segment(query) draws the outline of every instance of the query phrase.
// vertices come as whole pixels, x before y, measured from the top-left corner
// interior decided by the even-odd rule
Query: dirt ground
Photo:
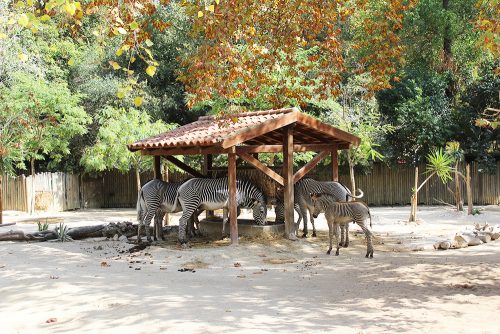
[[[365,259],[366,245],[358,227],[351,227],[351,247],[340,250],[340,256],[327,255],[327,226],[322,215],[317,221],[318,237],[290,241],[280,238],[260,240],[241,238],[239,246],[231,246],[228,241],[197,239],[188,250],[177,246],[175,238],[134,253],[127,252],[133,245],[124,242],[100,239],[59,243],[0,242],[0,295],[1,333],[257,333],[499,333],[500,303],[500,241],[457,250],[437,251],[432,248],[433,243],[476,223],[500,224],[500,206],[487,206],[476,217],[455,212],[445,207],[419,207],[419,223],[408,224],[409,207],[372,207],[375,254],[373,259]],[[4,222],[17,222],[15,226],[1,227],[0,232],[14,230],[35,231],[36,225],[25,220],[44,222],[48,216],[62,218],[69,226],[75,226],[127,220],[135,222],[135,212],[131,209],[117,210],[85,210],[30,217],[18,212],[4,212]]]

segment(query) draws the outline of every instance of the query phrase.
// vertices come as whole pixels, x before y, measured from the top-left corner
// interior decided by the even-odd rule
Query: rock
[[[127,242],[129,241],[127,237],[128,236],[122,235],[118,238],[118,241],[123,242]]]
[[[492,239],[491,235],[489,233],[485,232],[480,232],[478,233],[478,237],[483,243],[487,243],[491,241]]]
[[[439,249],[447,250],[448,249],[451,247],[451,242],[447,241],[442,241],[444,242],[440,242],[439,247]]]
[[[479,237],[477,237],[470,239],[468,242],[468,246],[474,246],[481,245],[483,243]]]
[[[114,242],[115,241],[118,241],[119,237],[118,233],[117,235],[116,233],[113,237]]]

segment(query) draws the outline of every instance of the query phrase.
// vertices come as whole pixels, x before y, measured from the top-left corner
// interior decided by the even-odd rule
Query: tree
[[[385,157],[378,150],[379,143],[383,135],[392,131],[392,125],[381,123],[381,115],[378,110],[378,104],[373,96],[370,97],[365,83],[369,78],[369,75],[355,76],[348,79],[345,84],[340,85],[341,94],[338,99],[315,104],[324,110],[321,113],[321,119],[326,122],[336,126],[361,138],[360,146],[348,149],[345,158],[349,167],[349,171],[351,183],[351,190],[354,195],[356,188],[354,167],[357,165],[368,165],[370,161],[381,160]]]
[[[272,107],[284,107],[293,99],[302,104],[315,95],[322,100],[338,95],[338,86],[347,67],[341,35],[342,29],[354,23],[364,31],[358,35],[356,46],[360,53],[355,69],[359,72],[369,72],[374,80],[370,82],[370,89],[387,88],[394,71],[394,60],[399,58],[401,49],[397,47],[399,39],[396,33],[402,27],[403,13],[412,5],[412,1],[407,2],[386,0],[372,1],[273,1],[233,1],[229,3],[215,1],[205,9],[206,1],[195,1],[187,7],[188,14],[197,15],[193,25],[194,32],[201,36],[200,46],[182,62],[185,71],[178,77],[185,85],[189,96],[188,107],[206,101],[221,101],[227,105],[242,100],[264,99]],[[307,62],[297,62],[297,56],[302,52],[307,52]],[[270,86],[276,89],[266,91]]]
[[[55,82],[49,83],[40,78],[18,73],[15,77],[15,82],[9,87],[2,90],[3,99],[5,103],[4,107],[14,114],[23,114],[22,120],[24,129],[21,140],[25,157],[30,163],[31,176],[35,177],[35,161],[48,157],[57,162],[64,156],[70,154],[69,146],[70,140],[74,137],[85,133],[89,119],[84,110],[79,106],[80,96],[71,93],[64,82]],[[32,182],[32,189],[31,210],[34,206],[34,182]]]
[[[11,112],[8,108],[4,107],[4,98],[0,93],[0,226],[3,222],[2,214],[3,208],[2,178],[4,174],[9,174],[13,173],[16,167],[23,167],[23,160],[24,160],[21,143],[21,140],[24,130],[22,119],[23,115],[24,114]]]
[[[445,151],[448,156],[453,160],[454,164],[453,172],[454,176],[454,184],[455,188],[453,194],[454,192],[455,204],[458,211],[463,211],[463,203],[460,184],[460,179],[465,177],[461,171],[459,167],[461,162],[464,158],[463,150],[460,147],[460,143],[453,141],[447,143]]]
[[[147,113],[132,108],[128,109],[118,109],[107,105],[96,117],[100,126],[95,144],[87,149],[82,157],[81,162],[87,171],[102,171],[115,169],[124,172],[134,169],[136,174],[137,190],[141,190],[140,175],[140,171],[151,167],[151,159],[143,155],[139,152],[131,152],[127,149],[127,145],[139,140],[164,132],[173,128],[174,124],[166,124],[161,121],[151,122],[150,117]]]
[[[418,177],[419,177],[418,171],[418,167],[415,167],[415,186],[412,190],[411,203],[411,211],[409,219],[410,222],[415,222],[417,218],[417,208],[418,200],[417,195],[421,188],[436,174],[444,184],[445,183],[452,179],[451,174],[453,161],[452,158],[442,151],[442,149],[438,149],[433,151],[427,155],[427,162],[426,172],[428,175],[426,179],[419,185]]]

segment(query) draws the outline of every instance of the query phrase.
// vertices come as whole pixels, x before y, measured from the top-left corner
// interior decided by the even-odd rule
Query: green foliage
[[[41,222],[37,222],[38,230],[39,231],[44,231],[48,230],[49,226],[50,225],[46,222],[42,224]]]
[[[90,120],[83,108],[79,106],[80,96],[69,91],[65,82],[47,82],[41,78],[26,74],[17,73],[13,76],[14,80],[10,87],[0,87],[0,93],[3,97],[0,108],[5,110],[9,113],[20,115],[19,121],[24,128],[22,134],[21,143],[27,159],[43,159],[45,155],[51,157],[54,161],[58,161],[64,156],[70,153],[69,146],[70,140],[75,136],[83,134],[87,131],[86,126]]]
[[[389,133],[385,137],[384,153],[390,160],[402,162],[413,163],[423,162],[434,146],[443,147],[452,134],[453,125],[449,102],[445,93],[446,83],[438,76],[419,81],[407,77],[401,82],[394,85],[394,89],[379,93],[380,109],[387,122],[394,127],[394,131]]]
[[[57,235],[57,241],[61,242],[65,242],[72,241],[74,240],[68,235],[68,226],[63,223],[60,223],[58,228],[57,226],[55,230]]]
[[[88,147],[82,157],[81,162],[87,171],[102,171],[116,169],[125,172],[131,169],[136,169],[143,170],[151,167],[151,159],[140,154],[140,152],[132,152],[127,149],[127,145],[139,140],[164,132],[175,127],[171,124],[166,124],[162,121],[151,122],[150,117],[147,113],[134,109],[119,109],[108,106],[99,112],[95,120],[99,125],[99,129],[96,141],[92,147]]]
[[[452,166],[454,162],[453,158],[447,154],[440,148],[433,151],[427,155],[426,173],[431,174],[437,174],[443,183],[452,180],[451,171],[452,173]]]

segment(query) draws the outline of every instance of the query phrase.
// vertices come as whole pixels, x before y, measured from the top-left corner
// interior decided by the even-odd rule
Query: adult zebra
[[[179,221],[179,243],[184,244],[187,242],[186,237],[186,228],[189,218],[192,216],[196,209],[211,210],[223,209],[223,235],[225,234],[228,217],[229,194],[227,178],[210,179],[198,178],[194,178],[187,181],[178,188],[176,201],[180,203],[183,213]],[[253,216],[256,223],[261,225],[265,224],[267,216],[267,210],[265,196],[255,185],[245,180],[236,179],[236,198],[238,208],[249,208],[253,209]]]
[[[298,219],[296,224],[297,232],[300,226],[300,223],[303,219],[303,237],[307,237],[308,231],[308,227],[307,212],[309,211],[311,223],[313,228],[312,236],[316,238],[316,232],[313,214],[312,214],[314,206],[310,194],[313,193],[325,193],[330,194],[338,201],[349,201],[353,198],[359,199],[363,197],[363,193],[359,188],[360,195],[356,196],[351,194],[350,190],[341,183],[334,181],[322,182],[324,181],[317,181],[311,178],[303,178],[295,183],[294,188],[294,208],[298,214]],[[341,225],[341,246],[347,247],[349,243],[348,229],[350,225],[346,224],[347,225]],[[276,222],[284,222],[284,206],[281,199],[276,206]]]
[[[143,185],[138,195],[137,206],[138,234],[137,239],[139,243],[142,242],[140,234],[143,226],[145,227],[147,240],[151,242],[150,230],[148,228],[152,218],[154,217],[154,240],[157,240],[156,232],[161,230],[161,226],[165,212],[171,213],[180,212],[182,208],[176,199],[178,188],[184,183],[180,182],[170,182],[168,183],[158,179],[153,179]],[[194,223],[198,224],[198,216],[201,211],[197,210],[191,218],[194,220]],[[160,239],[164,240],[163,233],[159,234]]]

